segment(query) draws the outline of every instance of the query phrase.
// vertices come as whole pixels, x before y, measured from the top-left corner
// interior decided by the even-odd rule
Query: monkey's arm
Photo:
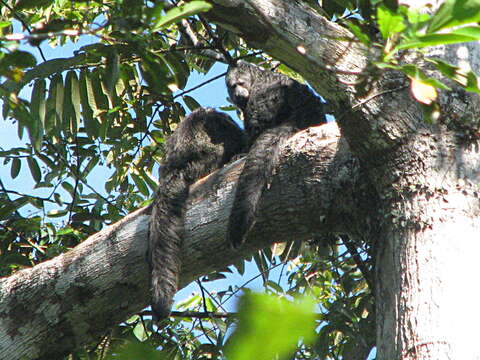
[[[247,156],[243,170],[238,181],[235,197],[229,220],[227,232],[227,240],[234,248],[238,248],[245,240],[247,234],[253,226],[255,222],[255,216],[261,195],[266,187],[267,183],[280,159],[280,150],[289,138],[299,130],[295,125],[287,123],[267,130],[260,135],[252,146]]]

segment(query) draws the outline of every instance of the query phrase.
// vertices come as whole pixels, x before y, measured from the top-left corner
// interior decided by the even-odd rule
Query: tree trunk
[[[425,131],[399,151],[409,152],[410,168],[403,168],[401,176],[396,168],[392,168],[392,186],[379,196],[389,200],[383,203],[385,218],[382,240],[378,245],[377,270],[377,355],[379,359],[480,359],[480,350],[474,345],[477,332],[468,323],[476,324],[480,319],[478,309],[478,291],[468,280],[474,273],[477,254],[480,249],[478,211],[478,168],[480,157],[478,153],[461,144],[452,142],[452,134],[447,132],[434,134]]]

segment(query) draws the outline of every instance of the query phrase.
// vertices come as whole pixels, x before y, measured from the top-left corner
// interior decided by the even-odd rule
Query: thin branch
[[[222,312],[195,312],[187,311],[183,312],[179,311],[172,311],[171,316],[176,317],[181,317],[196,318],[200,319],[213,318],[235,318],[237,315],[237,313],[227,312],[228,313]]]
[[[200,281],[198,280],[196,281],[201,291],[203,309],[206,314],[209,314],[206,303],[206,299],[204,289]],[[211,339],[203,325],[202,318],[199,318],[198,317],[200,326],[204,334],[204,335],[207,339],[212,345],[215,345],[214,341]]]
[[[17,195],[23,197],[28,197],[33,199],[37,199],[48,202],[56,204],[56,202],[48,197],[49,198],[44,197],[28,195],[14,190],[9,190],[5,188],[3,188],[3,183],[2,186],[2,192],[8,194],[12,194]],[[16,213],[20,216],[18,213],[18,212]]]
[[[409,87],[408,85],[405,85],[400,87],[383,91],[376,93],[365,99],[352,106],[350,109],[337,116],[336,120],[337,122],[347,115],[353,110],[358,107],[360,107],[374,99],[378,97],[386,94],[395,92],[403,90]]]
[[[199,319],[216,318],[236,318],[238,313],[232,312],[206,312],[184,311],[172,311],[170,316],[178,318],[195,318]],[[152,311],[146,310],[138,314],[141,316],[152,316]]]
[[[228,64],[233,64],[233,59],[226,49],[224,48],[221,40],[214,33],[209,23],[200,15],[198,17],[206,30],[208,34],[213,41],[215,45],[215,47],[223,56],[227,63]]]
[[[174,96],[173,99],[175,99],[188,93],[198,89],[199,88],[222,77],[226,76],[226,72],[225,72],[223,73],[203,82],[200,84],[182,92]]]
[[[279,262],[281,263],[272,266],[267,269],[266,269],[244,283],[240,286],[234,291],[225,299],[222,302],[222,304],[224,304],[230,299],[238,293],[239,291],[250,283],[259,278],[259,277],[263,277],[264,273],[268,272],[283,264],[283,262]]]
[[[370,289],[374,292],[374,284],[371,271],[366,267],[365,263],[358,252],[356,247],[348,236],[339,236],[343,244],[344,244],[355,263],[362,274]]]
[[[195,33],[191,27],[189,22],[184,18],[178,26],[179,30],[196,48],[205,47],[205,45],[200,41]],[[219,61],[224,63],[228,63],[228,59],[222,54],[214,50],[209,49],[205,49],[200,53],[204,56],[213,59],[211,60]]]

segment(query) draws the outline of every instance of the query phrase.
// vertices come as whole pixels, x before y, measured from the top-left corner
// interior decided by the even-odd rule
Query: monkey
[[[162,320],[170,315],[174,295],[177,291],[180,268],[180,252],[184,236],[185,207],[189,192],[189,186],[199,179],[220,168],[231,160],[233,156],[243,152],[246,146],[246,140],[244,132],[229,116],[210,108],[198,108],[183,119],[166,142],[166,150],[164,158],[160,165],[160,173],[159,184],[152,205],[151,217],[149,229],[149,241],[148,260],[151,272],[152,298],[152,310],[155,320]]]
[[[280,159],[280,152],[283,146],[290,137],[297,132],[311,126],[326,123],[325,114],[322,101],[306,86],[282,74],[272,72],[240,60],[235,64],[229,66],[226,78],[226,84],[230,100],[241,110],[248,143],[248,152],[243,169],[238,181],[232,209],[228,223],[226,239],[234,248],[240,247],[245,241],[246,236],[255,223],[255,218],[260,198]]]

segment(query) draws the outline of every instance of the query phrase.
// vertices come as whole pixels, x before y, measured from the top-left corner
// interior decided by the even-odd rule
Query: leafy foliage
[[[315,336],[315,327],[314,304],[313,299],[306,298],[301,301],[289,302],[285,299],[256,294],[250,294],[243,297],[240,307],[238,326],[226,349],[228,358],[234,360],[245,360],[253,358],[269,359],[278,356],[278,358],[288,358],[295,350],[300,339],[306,343],[312,342]],[[271,326],[279,319],[281,319],[275,327]]]
[[[270,62],[270,58],[249,48],[234,34],[207,22],[201,15],[212,6],[206,1],[177,2],[124,0],[0,0],[0,72],[3,121],[13,120],[17,128],[18,144],[10,148],[0,147],[3,171],[0,176],[0,276],[6,276],[24,267],[31,266],[68,250],[106,225],[116,222],[128,213],[147,204],[156,186],[154,171],[162,156],[165,139],[188,110],[198,108],[200,103],[189,94],[186,84],[193,72],[207,74],[218,58],[211,54],[246,58],[253,62]],[[249,266],[258,268],[263,288],[271,297],[250,296],[241,302],[238,327],[234,331],[235,317],[229,313],[216,317],[209,313],[225,312],[225,302],[237,296],[247,285],[233,286],[210,293],[201,284],[201,291],[179,303],[179,315],[159,328],[152,323],[148,313],[136,315],[114,328],[96,348],[76,352],[75,358],[153,359],[157,358],[224,359],[224,345],[231,359],[243,359],[263,352],[265,358],[275,357],[340,359],[354,353],[359,343],[368,350],[374,347],[374,323],[373,300],[367,279],[372,270],[371,257],[364,245],[343,237],[332,237],[307,244],[279,244],[256,254]],[[324,1],[304,0],[306,5],[349,29],[358,41],[379,51],[358,86],[359,93],[368,91],[370,83],[379,72],[389,69],[400,71],[411,79],[413,96],[431,113],[437,99],[436,89],[446,89],[450,86],[421,72],[415,65],[405,65],[400,61],[406,50],[480,39],[480,1],[447,0],[434,15],[424,14],[393,1],[347,0]],[[432,67],[468,91],[480,93],[475,73],[432,59]],[[69,57],[46,59],[45,46],[63,46],[80,41],[83,45]],[[25,193],[4,184],[28,178],[34,189]],[[291,303],[284,299],[296,299],[300,295],[307,295],[318,304],[313,314],[309,303]],[[203,282],[221,279],[230,269],[204,277]],[[91,186],[92,178],[106,178],[102,189]],[[246,264],[235,264],[236,271],[243,275]],[[284,64],[278,70],[295,76]],[[274,333],[277,342],[270,342],[264,339]],[[287,331],[297,325],[296,331]]]

